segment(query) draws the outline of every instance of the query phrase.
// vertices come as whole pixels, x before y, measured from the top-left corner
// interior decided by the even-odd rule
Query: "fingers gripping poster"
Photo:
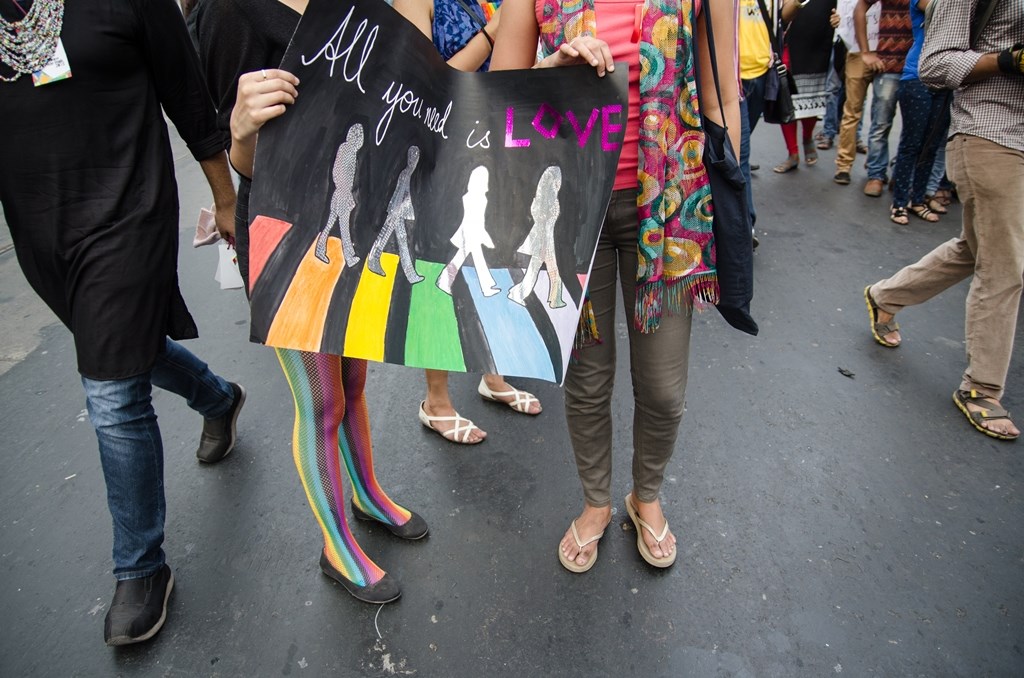
[[[599,234],[615,175],[626,116],[626,68],[601,79],[588,66],[465,74],[446,66],[428,39],[381,0],[311,0],[281,66],[300,78],[299,97],[284,115],[264,125],[258,140],[250,207],[250,273],[252,340],[269,345],[449,371],[487,372],[563,381]]]

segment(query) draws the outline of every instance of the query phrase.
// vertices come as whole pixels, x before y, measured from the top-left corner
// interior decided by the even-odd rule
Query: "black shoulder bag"
[[[746,183],[730,140],[726,128],[702,115],[702,123],[705,134],[703,163],[711,184],[716,267],[721,296],[715,307],[730,326],[749,334],[757,336],[759,328],[751,316],[749,307],[753,294],[753,269],[752,224],[746,199]],[[724,123],[725,110],[722,102],[710,11],[711,0],[703,0],[701,11],[704,15],[716,94]]]
[[[792,77],[780,56],[782,51],[781,39],[776,39],[776,32],[773,28],[764,0],[757,0],[773,48],[773,63],[768,72],[765,87],[763,115],[765,122],[776,124],[785,124],[795,120],[795,110],[792,100],[792,95],[796,90]]]

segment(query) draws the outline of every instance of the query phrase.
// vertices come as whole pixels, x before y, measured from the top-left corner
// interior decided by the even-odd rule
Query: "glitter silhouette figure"
[[[531,212],[534,222],[533,227],[517,251],[531,256],[524,278],[521,282],[511,288],[507,298],[525,307],[525,300],[534,290],[542,263],[547,268],[550,284],[548,302],[549,308],[560,308],[566,305],[562,297],[563,286],[559,273],[555,253],[554,228],[560,213],[558,194],[561,184],[561,172],[558,166],[549,166],[544,172],[539,180],[535,196],[531,206]]]
[[[317,258],[326,264],[330,263],[326,250],[328,236],[335,223],[338,222],[346,266],[350,267],[358,263],[359,257],[355,255],[350,228],[350,214],[356,203],[353,194],[353,185],[355,177],[357,154],[363,143],[363,128],[359,123],[349,128],[345,141],[339,145],[332,172],[335,189],[331,201],[331,210],[326,224],[318,237],[314,253]]]
[[[410,193],[411,177],[418,163],[420,150],[414,145],[408,149],[407,166],[400,174],[388,208],[388,214],[368,256],[367,266],[372,272],[382,276],[386,275],[380,264],[380,258],[385,245],[393,233],[396,235],[400,258],[403,270],[409,282],[415,284],[425,279],[416,272],[413,260],[409,250],[406,223],[415,221],[415,216]]]
[[[469,178],[467,189],[462,198],[464,209],[464,216],[461,224],[450,240],[457,248],[456,253],[437,279],[437,287],[451,296],[451,287],[460,269],[468,257],[472,255],[482,292],[487,298],[500,292],[489,270],[483,251],[483,247],[494,248],[494,244],[486,229],[485,216],[489,178],[488,170],[482,166],[474,168]]]

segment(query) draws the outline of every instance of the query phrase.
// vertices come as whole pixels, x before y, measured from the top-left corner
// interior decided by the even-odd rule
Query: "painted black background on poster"
[[[264,125],[258,141],[249,219],[262,214],[294,225],[273,253],[252,291],[252,338],[263,342],[295,269],[328,219],[333,189],[332,168],[337,150],[352,124],[362,124],[365,136],[353,189],[356,205],[350,217],[355,252],[364,260],[384,221],[398,175],[406,167],[408,147],[416,144],[422,153],[410,187],[416,216],[408,235],[413,258],[445,263],[456,250],[450,239],[463,219],[463,198],[471,170],[482,164],[491,172],[485,221],[496,248],[486,251],[489,268],[523,268],[529,257],[515,252],[533,226],[530,210],[540,175],[551,164],[562,170],[561,213],[556,229],[557,259],[567,295],[578,304],[582,291],[575,274],[588,272],[615,175],[626,112],[626,67],[602,79],[588,66],[485,73],[463,73],[447,66],[426,37],[381,0],[311,0],[281,66],[300,78],[299,97],[286,114]],[[324,336],[340,331],[357,281],[357,276],[341,276]],[[548,139],[532,125],[543,104],[562,116],[555,137]],[[421,105],[419,118],[396,105],[387,123],[389,87],[392,97],[399,89]],[[529,140],[529,147],[506,147],[508,107],[514,108],[513,138]],[[401,298],[407,281],[398,269],[394,296]],[[565,116],[571,110],[586,141],[581,148],[579,134]],[[436,132],[424,124],[430,109],[437,111]],[[550,112],[542,117],[542,126],[549,129],[556,118]],[[385,251],[395,252],[393,239]]]

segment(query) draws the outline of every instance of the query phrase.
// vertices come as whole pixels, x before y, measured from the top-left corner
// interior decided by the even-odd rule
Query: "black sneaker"
[[[118,581],[110,608],[105,618],[104,631],[104,641],[109,646],[120,646],[146,641],[157,634],[166,620],[168,599],[173,588],[173,575],[169,567],[165,564],[154,574],[149,577]]]
[[[237,384],[228,382],[235,394],[235,399],[227,413],[219,418],[211,419],[205,418],[199,446],[196,453],[198,460],[205,463],[215,463],[221,460],[232,451],[236,440],[236,424],[238,415],[245,401],[246,395],[244,388]]]
[[[851,183],[851,177],[850,172],[846,171],[837,171],[834,176],[834,182],[841,185],[847,185]]]

